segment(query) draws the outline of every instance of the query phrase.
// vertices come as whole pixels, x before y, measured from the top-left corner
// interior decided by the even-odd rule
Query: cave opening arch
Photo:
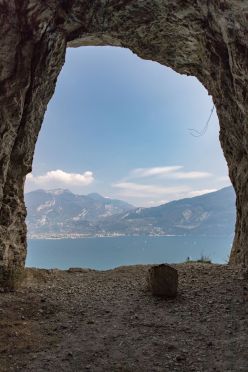
[[[191,136],[188,130],[189,126],[198,128],[204,124],[212,106],[212,100],[199,82],[194,78],[180,75],[170,69],[153,62],[142,60],[125,48],[114,47],[83,47],[67,49],[66,62],[60,75],[53,98],[50,102],[36,148],[33,166],[33,176],[28,177],[26,192],[38,189],[67,189],[77,194],[86,195],[93,192],[123,200],[137,207],[150,207],[160,205],[172,200],[195,196],[216,190],[227,185],[218,180],[219,176],[226,173],[226,167],[218,140],[218,120],[214,114],[207,135],[197,139]],[[73,236],[84,237],[106,233],[100,230],[89,230],[85,223],[91,218],[89,214],[78,218],[85,206],[74,210],[67,217],[67,224],[59,213],[55,190],[55,195],[36,192],[40,203],[36,204],[34,198],[35,193],[26,195],[27,217],[26,221],[30,238],[47,237],[48,230],[53,237],[66,237]],[[37,252],[37,262],[35,258],[36,241],[29,240],[26,266],[50,268],[61,262],[58,251],[51,246],[47,253]],[[229,251],[223,247],[229,248],[231,243],[228,238],[227,242],[216,246],[217,256],[212,251],[208,253],[214,261],[227,258]],[[159,171],[170,173],[151,177],[134,174],[138,167],[151,167],[145,171],[158,172],[160,167],[164,168]],[[65,177],[77,174],[83,182],[79,185],[61,180],[62,169]],[[63,260],[63,266],[68,268],[80,264],[72,261],[71,254]],[[93,172],[92,183],[85,182],[84,174],[85,170]],[[206,249],[200,241],[199,252],[194,254],[196,259]],[[229,236],[233,231],[233,218],[230,218],[230,230],[225,231]],[[80,265],[93,265],[91,261],[85,262],[81,259]],[[158,228],[159,234],[165,234],[166,230]],[[145,262],[145,253],[140,258],[140,263]],[[117,231],[109,230],[117,234],[122,232],[117,227]],[[62,193],[58,198],[58,204],[63,198]],[[116,266],[125,264],[116,260]],[[179,234],[187,234],[187,230],[182,230]],[[111,261],[110,251],[105,251]],[[65,205],[65,213],[71,211]],[[105,267],[97,263],[96,268]],[[78,224],[72,224],[75,217]],[[125,233],[132,234],[132,229]],[[182,253],[181,262],[185,259]],[[82,246],[88,241],[82,241]],[[144,191],[148,184],[148,191]]]
[[[57,77],[64,62],[66,46],[105,45],[127,47],[143,59],[149,59],[170,67],[180,73],[195,76],[206,88],[212,97],[218,114],[220,125],[220,139],[229,170],[229,175],[237,195],[237,216],[235,236],[230,260],[232,264],[248,265],[248,200],[247,177],[248,172],[247,115],[248,43],[246,39],[248,6],[243,0],[237,2],[209,1],[198,2],[164,1],[99,1],[78,0],[58,2],[54,0],[47,5],[39,2],[30,4],[24,1],[20,6],[12,2],[1,4],[4,16],[0,20],[0,25],[4,38],[0,55],[1,69],[1,145],[0,162],[1,166],[0,187],[0,282],[7,287],[13,282],[17,282],[23,269],[26,255],[26,244],[25,207],[23,197],[23,190],[25,178],[32,168],[32,160],[36,141],[47,105],[54,91]]]

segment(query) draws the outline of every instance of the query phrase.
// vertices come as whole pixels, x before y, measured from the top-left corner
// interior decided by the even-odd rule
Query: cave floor
[[[153,371],[248,371],[248,276],[240,269],[224,265],[199,264],[172,265],[179,271],[179,294],[175,300],[166,300],[154,297],[146,290],[146,272],[150,266],[131,266],[103,272],[87,270],[70,271],[27,269],[27,278],[24,286],[15,293],[0,293],[0,371]]]

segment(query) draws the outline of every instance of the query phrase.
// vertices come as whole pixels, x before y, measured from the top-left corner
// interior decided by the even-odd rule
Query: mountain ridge
[[[116,199],[105,198],[99,194],[93,193],[86,195],[76,195],[68,190],[58,189],[45,191],[41,189],[25,194],[26,203],[28,212],[27,223],[29,235],[69,235],[74,234],[82,236],[105,236],[128,235],[233,235],[235,219],[235,194],[232,187],[227,187],[217,191],[190,198],[186,198],[169,202],[156,207],[144,208],[138,208],[120,200]]]
[[[117,199],[113,199],[105,198],[100,195],[95,193],[87,195],[80,195],[74,194],[69,190],[58,189],[50,190],[45,190],[39,189],[25,194],[25,199],[27,210],[27,225],[29,234],[51,234],[66,233],[64,234],[77,233],[94,234],[97,222],[103,218],[125,212],[133,208],[133,206],[127,203]]]

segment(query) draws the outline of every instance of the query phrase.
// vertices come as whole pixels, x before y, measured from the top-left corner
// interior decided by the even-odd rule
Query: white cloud
[[[151,177],[168,178],[181,180],[184,179],[201,179],[210,177],[214,176],[212,174],[208,172],[198,171],[193,171],[187,172],[179,171],[184,168],[182,167],[184,166],[166,166],[162,167],[140,168],[133,169],[130,173],[130,177],[128,178],[140,178]]]
[[[230,176],[220,176],[222,177],[218,177],[218,181],[222,183],[224,186],[228,186],[231,185],[231,181],[229,177]]]
[[[40,187],[51,187],[55,188],[60,187],[87,186],[89,185],[94,181],[94,177],[93,172],[87,171],[81,174],[75,173],[68,173],[64,171],[60,170],[52,170],[43,175],[39,176],[35,176],[31,173],[27,175],[26,180],[28,187],[34,185]]]
[[[161,167],[143,168],[138,168],[134,169],[131,171],[131,175],[136,178],[150,177],[153,176],[164,176],[177,171],[178,170],[184,168],[181,166],[163,166],[165,167]]]
[[[191,171],[193,172],[176,172],[170,176],[173,178],[176,179],[199,179],[211,177],[214,176],[211,173],[205,172]]]
[[[155,201],[157,200],[146,201],[146,202],[145,206],[148,207],[161,206],[159,205],[165,204],[169,202],[169,200],[167,200],[161,199],[163,200],[159,200]]]
[[[143,206],[150,206],[162,204],[174,200],[201,195],[208,192],[215,191],[214,189],[207,189],[205,179],[213,177],[213,174],[203,171],[184,171],[183,166],[181,165],[173,165],[171,166],[164,166],[141,168],[136,168],[131,170],[128,176],[117,182],[112,185],[115,188],[119,189],[118,196],[127,200],[133,199],[135,205],[142,203]],[[164,181],[158,184],[158,180]],[[201,185],[204,181],[204,185],[199,186],[199,182]],[[183,183],[183,181],[187,181],[187,184]],[[202,191],[198,188],[202,186]],[[197,186],[192,184],[196,182]]]
[[[149,207],[164,204],[170,201],[175,200],[186,198],[189,198],[217,191],[217,188],[209,188],[195,189],[189,185],[185,185],[165,186],[149,184],[143,184],[131,182],[122,181],[111,185],[115,188],[119,189],[118,196],[122,198],[125,198],[131,202],[130,199],[134,199],[134,204],[139,205],[145,207]],[[136,200],[140,200],[139,202]]]
[[[189,197],[193,197],[198,196],[209,193],[217,191],[217,189],[204,189],[200,190],[197,190],[189,192],[188,198]]]
[[[164,195],[181,193],[186,192],[191,190],[188,186],[180,186],[166,187],[154,185],[144,184],[140,184],[129,182],[121,182],[112,185],[113,187],[121,189],[121,191],[120,195],[124,196],[141,198],[154,196],[155,195],[159,195],[163,196]]]

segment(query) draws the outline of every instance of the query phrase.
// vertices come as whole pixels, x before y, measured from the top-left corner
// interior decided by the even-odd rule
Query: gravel
[[[75,269],[67,271],[27,269],[27,278],[22,288],[17,293],[0,293],[0,371],[111,371],[198,371],[248,371],[248,283],[247,272],[240,268],[226,265],[200,264],[171,265],[179,271],[179,287],[178,296],[174,299],[164,299],[153,297],[147,288],[146,279],[149,266],[129,266],[107,271],[98,271],[83,269]]]

